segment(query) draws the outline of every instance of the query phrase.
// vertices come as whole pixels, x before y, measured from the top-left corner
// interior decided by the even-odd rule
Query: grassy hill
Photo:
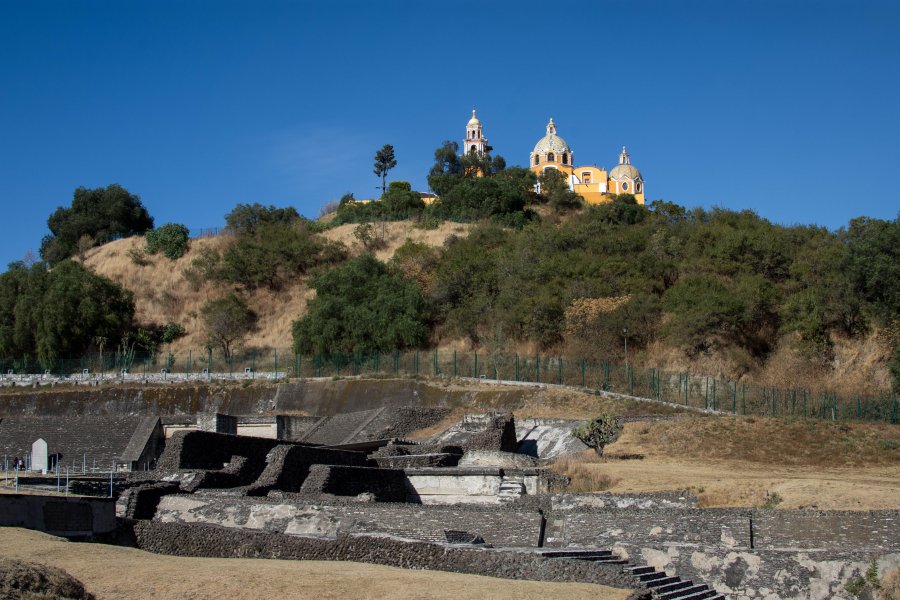
[[[751,316],[743,338],[754,337],[756,328],[767,336],[772,347],[755,355],[737,337],[715,336],[714,345],[704,351],[692,350],[673,335],[663,335],[671,328],[672,314],[660,311],[659,300],[643,308],[640,304],[627,315],[610,314],[610,323],[599,333],[613,338],[595,338],[588,328],[562,333],[548,345],[538,336],[520,331],[518,335],[494,335],[495,321],[505,316],[495,304],[533,301],[533,317],[523,312],[517,318],[538,327],[562,316],[551,312],[568,301],[563,297],[596,296],[605,290],[641,288],[645,270],[655,277],[661,263],[683,280],[686,272],[711,273],[721,281],[755,281],[753,272],[767,268],[765,256],[749,275],[741,275],[741,253],[754,251],[744,247],[772,236],[764,228],[784,229],[741,215],[744,222],[708,225],[697,242],[674,226],[603,224],[594,212],[577,211],[559,216],[540,206],[543,222],[539,227],[503,234],[481,229],[477,241],[439,254],[438,265],[417,274],[424,289],[440,275],[441,262],[452,263],[453,257],[468,270],[467,278],[482,272],[497,278],[495,284],[508,286],[486,311],[470,299],[483,292],[467,281],[459,282],[462,308],[474,312],[480,339],[465,334],[452,322],[454,314],[441,297],[433,299],[436,313],[447,315],[435,325],[431,341],[442,349],[489,349],[493,344],[524,354],[542,353],[577,357],[611,347],[611,361],[622,362],[620,339],[616,339],[615,318],[659,320],[642,331],[632,325],[630,361],[671,371],[690,372],[787,388],[829,389],[844,393],[879,393],[891,387],[891,342],[877,326],[858,328],[852,335],[833,328],[827,333],[828,345],[820,354],[801,343],[801,331],[772,331],[773,307],[761,316]],[[143,237],[121,239],[84,252],[84,264],[90,269],[117,282],[134,294],[138,324],[179,323],[187,334],[160,350],[167,353],[203,352],[206,337],[199,314],[201,305],[233,290],[239,292],[259,317],[257,329],[244,341],[244,348],[288,350],[292,345],[291,324],[306,313],[308,300],[315,296],[308,274],[289,277],[279,289],[243,286],[214,280],[198,281],[185,276],[194,260],[210,249],[222,253],[237,240],[233,235],[192,239],[187,254],[173,262],[159,254],[146,256],[137,264],[131,255],[145,246]],[[452,236],[461,240],[479,226],[449,222],[427,229],[408,221],[373,223],[374,235],[383,241],[373,254],[385,262],[408,240],[441,249]],[[316,238],[343,243],[352,257],[367,251],[354,234],[356,224],[343,224],[315,234]],[[689,262],[675,263],[672,256],[679,235],[693,245],[703,244]],[[781,261],[798,261],[806,250],[798,241],[799,250],[768,250]],[[781,291],[772,291],[773,297],[782,297],[799,286],[782,273]],[[730,286],[738,299],[758,292]],[[577,273],[598,263],[604,265],[599,273]],[[598,327],[606,318],[604,312],[584,327]],[[810,237],[825,235],[801,227],[799,235]],[[669,245],[664,252],[645,245]],[[702,292],[694,296],[694,303],[704,300]],[[639,239],[638,235],[649,235],[649,242]]]

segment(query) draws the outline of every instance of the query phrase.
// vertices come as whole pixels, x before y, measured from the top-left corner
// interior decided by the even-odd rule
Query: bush
[[[181,224],[169,223],[157,229],[147,232],[145,236],[147,246],[146,249],[147,253],[154,254],[161,251],[165,256],[171,260],[175,260],[183,256],[188,249],[189,231],[187,227]]]
[[[206,329],[208,346],[221,348],[224,358],[230,358],[235,347],[251,332],[256,328],[258,317],[242,298],[232,293],[223,297],[206,302],[201,309],[201,318]]]
[[[168,344],[186,335],[186,329],[181,325],[174,322],[167,322],[162,328],[160,335],[160,342]]]
[[[618,437],[622,429],[621,423],[615,416],[608,414],[603,414],[589,421],[579,424],[572,429],[572,435],[590,447],[594,449],[597,455],[602,455],[605,446],[615,441]]]
[[[427,305],[417,285],[390,273],[386,265],[366,253],[318,276],[312,283],[316,290],[316,297],[308,302],[308,314],[293,324],[294,352],[304,353],[389,351],[420,346],[428,339],[429,330]]]

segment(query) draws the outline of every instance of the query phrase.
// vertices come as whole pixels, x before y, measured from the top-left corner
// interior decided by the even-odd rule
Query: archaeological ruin
[[[900,564],[900,511],[844,511],[699,508],[691,493],[616,494],[568,492],[567,479],[549,467],[556,458],[583,452],[587,447],[571,434],[576,420],[514,418],[518,390],[500,389],[476,405],[468,393],[414,380],[321,380],[259,388],[133,388],[61,391],[51,396],[32,391],[6,396],[0,426],[0,451],[8,477],[11,457],[28,459],[15,472],[17,484],[60,490],[64,476],[68,496],[0,494],[0,525],[29,527],[61,535],[113,540],[158,553],[187,556],[345,560],[511,578],[596,583],[634,590],[633,597],[672,600],[775,598],[850,598],[844,584],[874,562],[884,570]],[[47,456],[36,462],[31,448],[37,440],[45,441]]]

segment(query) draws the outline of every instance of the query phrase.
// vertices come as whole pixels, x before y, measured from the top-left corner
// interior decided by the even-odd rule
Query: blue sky
[[[73,189],[119,183],[142,198],[158,225],[176,221],[194,228],[218,226],[237,202],[289,205],[314,218],[322,205],[350,191],[360,198],[376,195],[377,177],[372,173],[373,153],[385,143],[394,144],[398,162],[388,179],[404,179],[423,191],[435,148],[445,139],[460,140],[474,104],[492,145],[511,164],[524,164],[551,115],[580,163],[612,167],[623,143],[644,175],[649,199],[662,198],[688,206],[749,208],[778,223],[816,223],[833,229],[860,215],[894,219],[900,202],[900,2],[747,1],[743,2],[642,1],[543,3],[515,2],[229,2],[225,1],[27,2],[2,0],[0,12],[0,268],[39,247],[50,212],[70,203]]]

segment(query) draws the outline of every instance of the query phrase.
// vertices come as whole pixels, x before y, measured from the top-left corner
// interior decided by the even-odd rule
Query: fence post
[[[274,368],[275,372],[274,376],[276,381],[278,378],[278,359],[277,350],[278,349],[274,350]]]
[[[208,349],[207,364],[207,380],[211,382],[211,349]]]
[[[189,350],[188,365],[187,372],[188,378],[190,378],[192,363],[192,350]]]
[[[714,378],[712,381],[712,409],[715,410],[717,409],[716,388],[716,381]]]
[[[515,355],[515,381],[518,382],[519,380],[519,358],[517,352]]]
[[[478,356],[477,349],[474,354],[474,372],[473,376],[474,378],[478,378]]]
[[[438,352],[436,348],[434,351],[434,374],[436,377],[439,373],[438,362]]]
[[[562,357],[558,357],[558,385],[562,385]]]
[[[708,377],[704,377],[705,382],[704,401],[704,407],[705,409],[709,409],[709,381]]]
[[[394,353],[394,371],[396,375],[399,371],[399,350],[395,350]]]
[[[457,375],[457,353],[455,349],[454,348],[453,355],[453,376],[456,377]]]

